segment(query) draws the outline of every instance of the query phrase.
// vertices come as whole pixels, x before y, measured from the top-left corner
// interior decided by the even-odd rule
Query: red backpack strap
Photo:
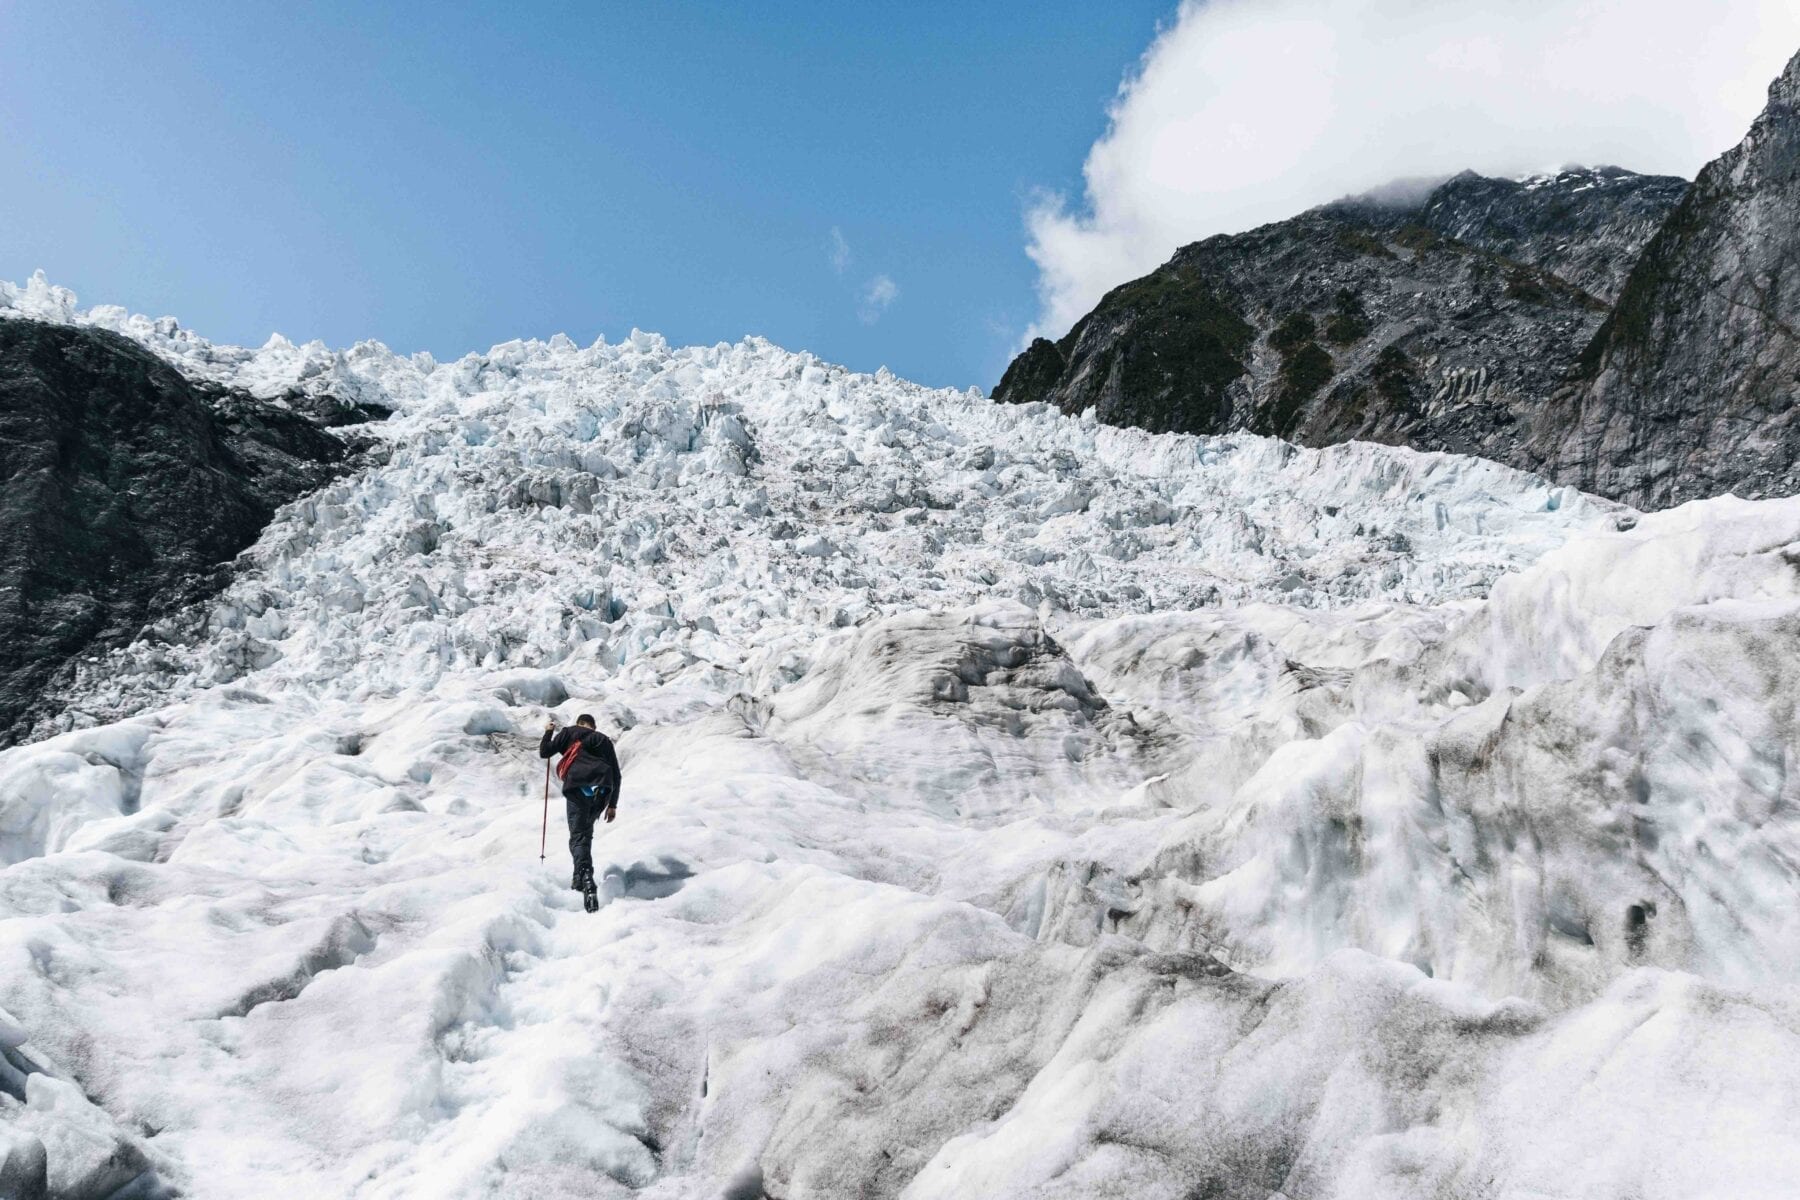
[[[566,779],[568,773],[580,752],[582,743],[579,738],[572,742],[557,765],[556,772],[559,779]]]

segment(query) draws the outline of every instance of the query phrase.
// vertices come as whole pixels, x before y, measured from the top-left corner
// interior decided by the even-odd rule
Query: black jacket
[[[616,805],[620,793],[621,773],[612,740],[602,733],[579,726],[571,726],[544,733],[539,750],[540,759],[568,752],[579,743],[579,750],[566,775],[561,778],[564,792],[599,784],[610,805]]]

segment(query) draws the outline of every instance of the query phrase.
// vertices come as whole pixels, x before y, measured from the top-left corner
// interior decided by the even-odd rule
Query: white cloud
[[[1031,334],[1060,335],[1109,288],[1155,268],[1179,246],[1215,233],[1242,230],[1402,176],[1446,175],[1466,167],[1492,174],[1515,174],[1578,162],[1688,175],[1737,140],[1762,105],[1767,85],[1800,45],[1800,5],[1791,0],[1738,0],[1700,5],[1680,0],[1187,0],[1122,87],[1105,134],[1091,149],[1084,167],[1085,195],[1078,207],[1054,194],[1036,196],[1027,211],[1028,252],[1039,268],[1040,317]]]
[[[834,270],[839,274],[843,274],[851,264],[852,256],[850,247],[839,227],[833,226],[830,231],[830,260]]]
[[[872,278],[866,286],[859,309],[859,318],[866,324],[874,324],[890,305],[900,297],[900,288],[889,276],[882,274]]]

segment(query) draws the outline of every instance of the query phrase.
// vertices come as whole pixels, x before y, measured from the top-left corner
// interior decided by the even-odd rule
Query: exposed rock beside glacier
[[[1418,221],[1427,228],[1506,258],[1539,267],[1609,304],[1614,303],[1638,256],[1688,190],[1690,182],[1680,177],[1645,175],[1616,167],[1574,168],[1517,180],[1490,178],[1466,170],[1432,190],[1419,211]]]
[[[278,507],[341,472],[350,449],[298,413],[189,379],[134,341],[107,330],[15,317],[0,320],[0,518],[8,533],[0,546],[0,745],[17,740],[43,712],[39,697],[78,656],[93,657],[130,641],[145,626],[222,585],[231,559],[255,540]],[[17,313],[0,294],[0,313]]]
[[[1740,144],[1705,167],[1694,184],[1607,167],[1511,181],[1463,173],[1427,190],[1399,188],[1334,204],[1268,226],[1183,247],[1159,270],[1115,289],[1057,342],[1039,338],[1015,359],[994,391],[997,400],[1050,403],[1124,426],[1212,433],[1246,429],[1322,446],[1353,438],[1478,454],[1651,510],[1728,492],[1752,499],[1800,491],[1800,437],[1793,420],[1800,390],[1800,59],[1798,55],[1770,88],[1767,106]]]
[[[1708,165],[1635,265],[1614,310],[1585,356],[1586,387],[1558,402],[1537,429],[1536,453],[1547,472],[1583,487],[1658,507],[1729,491],[1748,498],[1800,492],[1800,310],[1800,54],[1771,86],[1767,106],[1740,144]]]
[[[1012,363],[994,393],[998,401],[1051,403],[1068,413],[1092,412],[1108,423],[1199,434],[1247,430],[1320,446],[1356,439],[1481,455],[1531,468],[1523,440],[1549,397],[1576,377],[1579,357],[1600,325],[1629,265],[1687,187],[1681,180],[1598,167],[1515,181],[1463,173],[1446,181],[1351,198],[1243,233],[1214,237],[1182,248],[1158,271],[1113,290],[1060,340],[1038,340]]]

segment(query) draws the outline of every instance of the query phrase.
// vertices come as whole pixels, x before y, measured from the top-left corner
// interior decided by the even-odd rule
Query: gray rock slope
[[[95,329],[8,318],[0,321],[0,558],[0,747],[20,738],[45,687],[77,657],[128,642],[149,622],[182,606],[225,581],[221,567],[251,543],[281,504],[328,481],[349,457],[348,445],[304,416],[224,389],[195,383],[125,336]]]
[[[1158,272],[1114,290],[1059,342],[1037,341],[1012,364],[994,394],[1002,401],[1046,401],[1070,413],[1094,408],[1103,421],[1165,431],[1212,433],[1247,430],[1316,446],[1357,439],[1477,454],[1519,465],[1526,430],[1547,397],[1577,380],[1581,354],[1607,316],[1614,281],[1606,262],[1631,258],[1684,187],[1682,181],[1606,168],[1520,182],[1493,180],[1465,173],[1408,200],[1372,196],[1346,200],[1244,234],[1215,237],[1184,248]]]
[[[1768,104],[1742,143],[1704,168],[1695,184],[1603,166],[1514,182],[1458,174],[1417,199],[1395,199],[1407,190],[1343,201],[1267,227],[1185,246],[1159,271],[1114,290],[1061,340],[1035,342],[1012,363],[994,394],[1000,401],[1045,402],[1112,423],[1205,433],[1247,430],[1316,445],[1362,439],[1478,454],[1638,506],[1654,509],[1725,492],[1756,498],[1800,492],[1800,217],[1800,59],[1798,55],[1771,87]]]
[[[1740,144],[1703,169],[1695,184],[1643,252],[1584,361],[1585,384],[1548,411],[1530,450],[1555,477],[1654,508],[1727,491],[1749,498],[1800,492],[1800,427],[1795,420],[1795,401],[1800,398],[1800,54],[1771,86],[1767,106]]]
[[[1608,303],[1615,302],[1635,259],[1688,189],[1687,181],[1676,177],[1642,175],[1610,165],[1518,180],[1495,179],[1464,171],[1431,192],[1419,214],[1419,223],[1439,233],[1551,272]]]

